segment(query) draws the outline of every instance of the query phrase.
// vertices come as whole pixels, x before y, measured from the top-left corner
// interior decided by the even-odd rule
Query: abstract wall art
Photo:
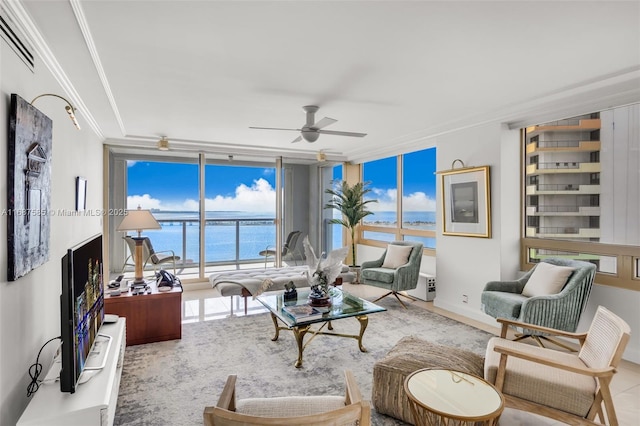
[[[41,265],[49,260],[51,206],[50,198],[51,188],[52,140],[52,120],[16,94],[12,94],[11,99],[9,123],[7,193],[7,225],[8,259],[7,281],[14,281]]]

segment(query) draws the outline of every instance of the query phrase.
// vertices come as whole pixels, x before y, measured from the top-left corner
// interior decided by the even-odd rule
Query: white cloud
[[[134,160],[127,160],[127,167],[131,167],[135,165],[138,162]]]
[[[207,198],[205,201],[205,209],[208,211],[220,211],[271,212],[275,212],[275,191],[271,186],[267,180],[261,178],[254,181],[251,186],[242,184],[237,187],[233,196],[225,196],[219,195],[213,198]],[[127,209],[135,209],[139,205],[145,209],[158,209],[164,211],[198,211],[199,207],[198,200],[191,199],[175,202],[164,202],[158,199],[153,198],[148,194],[142,195],[133,195],[127,197]]]
[[[384,190],[372,188],[372,194],[369,198],[377,199],[378,203],[368,203],[368,209],[374,212],[391,211],[395,211],[397,207],[397,189],[390,189]],[[415,192],[403,197],[403,207],[404,211],[436,211],[436,200],[427,196],[424,192]]]
[[[148,194],[142,195],[133,195],[127,197],[127,209],[131,210],[135,209],[139,206],[143,209],[159,209],[161,205],[161,200],[153,198]]]
[[[205,210],[211,211],[275,212],[275,206],[276,192],[266,179],[261,178],[254,181],[250,187],[244,184],[238,185],[233,196],[224,196],[220,195],[205,200]],[[158,209],[164,211],[199,211],[199,200],[190,199],[174,202],[164,202],[147,194],[143,195],[133,195],[127,197],[127,209],[135,209],[139,205],[145,209]],[[370,210],[376,212],[396,210],[397,189],[384,190],[372,189],[370,196],[379,202],[367,204]],[[436,211],[436,201],[422,192],[416,192],[403,197],[404,211]]]
[[[416,192],[404,197],[403,198],[403,207],[405,211],[436,211],[436,200],[427,196],[424,192]]]
[[[275,207],[276,193],[267,180],[261,178],[254,181],[253,185],[249,186],[242,184],[236,188],[234,196],[226,196],[219,195],[212,199],[205,199],[205,209],[209,211],[215,210],[218,211],[247,211],[266,212],[275,211]]]

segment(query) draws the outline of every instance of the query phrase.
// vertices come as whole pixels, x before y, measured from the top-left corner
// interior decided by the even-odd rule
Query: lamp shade
[[[151,213],[150,210],[144,210],[139,207],[135,210],[129,210],[127,214],[117,228],[117,231],[129,231],[133,230],[138,232],[138,236],[140,236],[142,230],[149,229],[161,229],[161,226]]]

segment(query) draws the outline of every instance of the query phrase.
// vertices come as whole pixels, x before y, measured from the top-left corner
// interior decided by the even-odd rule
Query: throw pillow
[[[388,245],[384,260],[382,266],[383,268],[387,268],[394,269],[407,263],[410,254],[413,247],[412,246],[392,245]]]
[[[526,284],[522,292],[523,296],[529,297],[545,295],[556,294],[560,292],[574,269],[569,267],[553,265],[545,262],[540,262],[536,267]]]

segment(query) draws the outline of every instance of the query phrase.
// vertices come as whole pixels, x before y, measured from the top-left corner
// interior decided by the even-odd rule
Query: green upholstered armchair
[[[396,297],[402,306],[407,308],[397,295],[407,296],[397,292],[413,289],[417,287],[423,251],[423,244],[418,242],[408,241],[392,241],[380,258],[376,260],[363,262],[361,266],[361,278],[364,284],[366,284],[387,289],[390,291],[373,302],[392,294]],[[410,252],[402,256],[403,247],[410,248]],[[399,246],[397,250],[394,246]]]
[[[486,284],[481,296],[482,311],[495,318],[502,318],[575,333],[582,313],[586,306],[596,272],[596,266],[592,263],[567,259],[551,258],[542,261],[518,280],[510,281],[491,281]],[[573,268],[573,270],[559,292],[552,294],[528,296],[522,294],[524,289],[534,272],[543,263],[557,266]],[[518,338],[533,337],[542,346],[540,338],[544,338],[543,333],[539,331],[526,329]]]

